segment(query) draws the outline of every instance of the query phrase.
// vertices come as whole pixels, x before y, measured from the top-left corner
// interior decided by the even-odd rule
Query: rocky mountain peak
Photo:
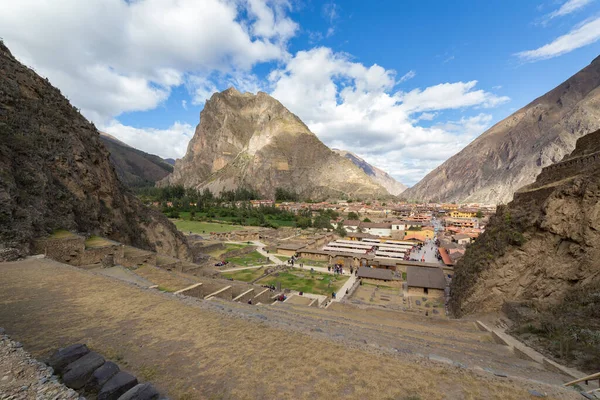
[[[367,175],[352,163],[334,153],[317,138],[299,118],[284,107],[280,102],[264,92],[243,94],[232,87],[220,93],[215,93],[206,103],[194,136],[190,143],[185,157],[177,162],[173,173],[159,184],[163,185],[181,184],[186,187],[207,188],[217,193],[226,190],[232,190],[240,186],[252,188],[271,198],[278,187],[296,191],[307,198],[341,196],[370,198],[390,195],[383,187],[371,181]]]

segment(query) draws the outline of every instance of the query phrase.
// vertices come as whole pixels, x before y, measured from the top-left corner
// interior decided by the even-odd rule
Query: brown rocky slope
[[[514,201],[500,208],[487,227],[485,233],[468,248],[464,257],[456,267],[452,285],[451,310],[458,316],[471,313],[504,310],[516,323],[516,333],[537,333],[536,340],[544,343],[557,357],[572,358],[584,369],[600,369],[600,162],[600,130],[579,139],[574,152],[559,163],[545,168],[534,183],[519,190],[515,195]],[[579,353],[570,354],[569,348]]]
[[[600,56],[592,63],[552,90],[495,125],[476,139],[459,153],[449,159],[404,193],[403,197],[418,200],[497,203],[506,203],[511,200],[514,192],[522,186],[532,183],[543,167],[553,164],[574,150],[577,139],[600,128]]]
[[[119,178],[126,186],[130,187],[153,186],[155,182],[159,181],[173,171],[173,166],[158,156],[146,153],[140,150],[134,148],[105,133],[100,132],[100,139],[109,152],[111,161]]]
[[[330,197],[343,198],[376,198],[390,195],[382,186],[375,183],[359,168],[350,161],[339,156],[322,143],[299,118],[286,109],[280,102],[263,92],[257,94],[241,93],[232,88],[215,94],[206,103],[194,136],[188,146],[187,153],[183,159],[176,161],[174,173],[161,181],[159,185],[182,185],[187,188],[208,189],[215,193],[240,187],[250,188],[267,197],[273,197],[277,187],[293,191],[303,198],[317,199]]]
[[[347,158],[360,168],[376,183],[382,186],[391,194],[397,196],[406,190],[408,187],[396,180],[386,172],[366,162],[365,160],[353,153],[345,150],[333,149],[333,151],[343,157]]]
[[[99,132],[65,98],[58,89],[16,60],[4,44],[0,43],[0,261],[29,254],[32,239],[59,229],[64,229],[101,235],[128,244],[185,259],[191,258],[185,239],[164,216],[143,206],[119,181],[109,160],[109,155],[99,138]]]

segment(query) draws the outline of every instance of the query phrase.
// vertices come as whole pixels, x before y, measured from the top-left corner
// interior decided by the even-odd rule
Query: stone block
[[[143,384],[139,384],[134,387],[130,389],[120,397],[119,396],[118,400],[157,400],[159,397],[159,392],[149,383],[145,383]]]
[[[54,369],[57,374],[61,374],[65,367],[69,364],[73,362],[82,357],[90,352],[85,344],[76,344],[63,348],[56,351],[50,358],[47,364]]]
[[[102,356],[95,352],[91,352],[76,360],[66,366],[63,372],[63,382],[68,387],[77,390],[83,388],[96,369],[102,366],[105,362],[105,360]]]
[[[137,385],[138,381],[135,377],[125,372],[120,371],[104,384],[101,389],[97,397],[97,400],[116,400],[130,389]]]
[[[120,371],[120,369],[118,365],[110,361],[106,361],[102,366],[95,370],[87,382],[85,386],[85,392],[96,392],[100,391],[101,387]]]

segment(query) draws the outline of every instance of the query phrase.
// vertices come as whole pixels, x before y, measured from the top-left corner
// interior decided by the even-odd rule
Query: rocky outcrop
[[[190,259],[190,252],[185,239],[164,216],[143,206],[120,182],[109,160],[109,154],[100,140],[98,131],[49,82],[18,62],[4,45],[0,43],[0,150],[0,260],[18,257],[29,253],[34,238],[62,229],[93,234],[110,238],[123,243],[184,259]]]
[[[417,184],[406,191],[402,197],[419,200],[497,203],[506,203],[511,200],[515,191],[525,185],[532,183],[543,168],[557,162],[574,150],[577,139],[600,128],[600,58],[596,58],[592,63],[552,90],[498,123],[480,136],[460,152],[435,169]]]
[[[463,259],[457,264],[451,287],[450,309],[457,316],[474,313],[504,311],[514,323],[513,333],[542,352],[589,372],[596,372],[600,367],[600,251],[600,130],[579,139],[574,152],[556,164],[544,168],[534,183],[516,191],[513,202],[499,208],[482,235],[468,248]]]
[[[110,153],[110,159],[120,180],[128,187],[153,186],[155,182],[164,178],[173,171],[173,166],[167,161],[155,155],[146,153],[140,150],[134,148],[105,133],[100,132],[100,139]]]
[[[296,192],[303,198],[317,199],[330,197],[341,198],[376,198],[390,195],[381,185],[375,183],[359,168],[350,161],[339,156],[322,143],[299,118],[287,110],[280,102],[263,92],[257,94],[241,93],[231,88],[223,92],[214,94],[206,103],[194,136],[189,144],[186,157],[176,161],[174,173],[161,181],[159,185],[182,185],[187,188],[208,189],[215,193],[240,187],[252,188],[265,197],[273,197],[277,187]]]
[[[397,181],[386,172],[366,162],[365,160],[353,153],[345,150],[333,149],[333,151],[343,157],[347,158],[360,168],[376,183],[382,186],[391,194],[397,196],[406,190],[407,186]]]
[[[451,309],[458,315],[469,313],[500,310],[505,301],[538,301],[541,307],[559,303],[569,291],[600,281],[600,187],[600,130],[579,140],[575,151],[559,163],[545,168],[534,183],[519,190],[515,195],[514,201],[500,208],[486,229],[485,233],[468,248],[463,259],[457,264],[452,286]]]

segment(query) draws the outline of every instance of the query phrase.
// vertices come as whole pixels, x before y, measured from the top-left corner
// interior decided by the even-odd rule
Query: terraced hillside
[[[204,301],[146,289],[114,279],[52,261],[30,259],[25,261],[0,264],[0,324],[29,351],[39,358],[66,343],[84,342],[144,380],[150,381],[171,398],[209,398],[232,399],[277,398],[288,399],[341,397],[351,399],[379,398],[402,399],[482,398],[515,399],[530,398],[530,390],[548,394],[548,398],[573,399],[580,397],[575,392],[556,386],[570,378],[543,370],[538,364],[517,358],[468,321],[432,320],[414,315],[375,310],[358,310],[345,305],[333,305],[328,310],[283,304],[258,306],[216,300]]]

